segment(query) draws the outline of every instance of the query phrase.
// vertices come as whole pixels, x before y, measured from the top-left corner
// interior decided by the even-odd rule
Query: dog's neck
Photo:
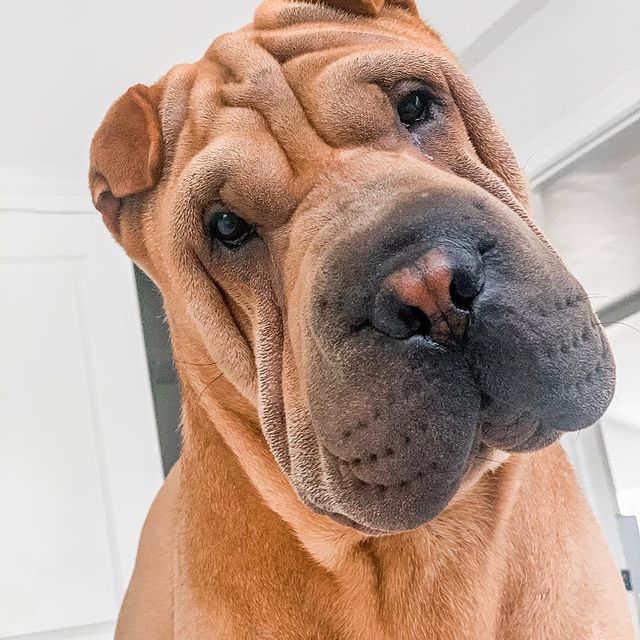
[[[256,408],[238,392],[228,380],[213,366],[205,374],[204,367],[190,365],[176,356],[176,362],[180,377],[183,396],[183,464],[189,464],[189,452],[192,445],[201,446],[201,433],[215,429],[251,484],[251,490],[256,491],[267,506],[291,527],[302,544],[314,558],[328,568],[335,568],[344,554],[348,554],[351,547],[365,538],[362,534],[336,523],[327,517],[316,514],[302,504],[284,474],[277,465],[262,434]]]
[[[367,546],[375,539],[313,512],[301,502],[271,454],[261,431],[257,409],[242,395],[206,357],[190,348],[180,349],[174,340],[175,358],[183,393],[183,425],[185,450],[189,448],[190,441],[198,431],[216,429],[226,446],[266,505],[289,525],[299,540],[314,559],[330,570],[337,570],[346,559],[352,559],[354,548]],[[467,523],[470,533],[473,528],[472,522],[477,519],[477,497],[489,490],[495,493],[508,475],[510,484],[519,473],[519,461],[511,461],[508,468],[467,478],[460,491],[445,513],[428,526],[417,531],[389,536],[381,547],[388,547],[391,540],[406,546],[409,541],[419,544],[421,554],[440,538],[447,538],[455,545],[454,538],[447,529],[448,523]],[[494,521],[498,513],[486,513]],[[193,346],[192,341],[185,344]]]
[[[416,530],[388,536],[370,537],[315,513],[302,504],[272,456],[262,435],[256,409],[207,360],[196,353],[176,350],[176,360],[183,391],[183,449],[181,468],[183,509],[194,520],[189,526],[191,539],[184,544],[196,554],[211,544],[211,536],[218,536],[219,519],[228,518],[234,530],[264,528],[266,536],[291,550],[292,570],[306,557],[307,572],[328,572],[335,584],[340,614],[349,617],[349,611],[358,611],[363,620],[350,620],[346,623],[354,629],[361,628],[369,638],[386,638],[385,621],[399,621],[400,626],[412,623],[418,610],[424,622],[426,601],[435,621],[442,619],[442,612],[464,601],[473,602],[485,596],[475,590],[487,589],[469,580],[469,567],[475,567],[473,575],[489,575],[497,594],[504,588],[507,570],[500,548],[507,544],[521,483],[527,476],[528,458],[515,456],[497,470],[471,480],[442,514],[432,522]],[[450,603],[442,587],[455,584],[461,599]],[[220,514],[238,495],[241,499],[230,508],[230,515]],[[372,630],[376,619],[380,627],[375,634]],[[206,526],[212,520],[217,520],[211,529]],[[194,564],[207,561],[195,558]]]

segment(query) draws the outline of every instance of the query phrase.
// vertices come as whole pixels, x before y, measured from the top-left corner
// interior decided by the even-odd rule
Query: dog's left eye
[[[409,128],[422,123],[431,117],[433,106],[433,101],[429,93],[423,90],[417,90],[409,93],[400,99],[397,105],[397,111],[399,118],[403,125]]]
[[[240,217],[231,212],[221,212],[213,216],[209,224],[209,230],[210,236],[230,248],[235,248],[240,246],[250,239],[255,230],[253,226]]]

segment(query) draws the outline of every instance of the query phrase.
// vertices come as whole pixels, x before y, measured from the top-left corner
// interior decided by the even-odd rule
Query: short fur
[[[198,63],[176,67],[151,88],[138,84],[113,104],[92,144],[90,182],[94,202],[115,238],[162,289],[183,395],[183,453],[149,513],[116,635],[119,640],[240,638],[452,640],[631,639],[633,635],[621,580],[557,440],[561,432],[583,428],[599,418],[612,396],[614,372],[610,351],[583,292],[529,220],[527,183],[493,118],[438,36],[421,21],[411,0],[343,0],[308,2],[266,1],[258,9],[252,26],[218,38]],[[429,276],[435,254],[439,277],[453,278],[455,264],[482,275],[466,339],[447,340],[445,324],[435,341],[391,335],[407,318],[389,315],[403,293],[406,274]],[[410,135],[396,119],[393,103],[420,80],[438,97],[430,125]],[[233,211],[256,226],[257,235],[237,250],[227,250],[207,234],[212,219],[222,210]],[[446,284],[438,283],[423,295],[446,295]]]

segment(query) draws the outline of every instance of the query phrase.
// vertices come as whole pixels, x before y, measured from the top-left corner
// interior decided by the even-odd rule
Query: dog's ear
[[[417,9],[414,0],[315,0],[315,1],[330,5],[336,8],[358,14],[373,16],[377,15],[385,5],[390,6],[395,6],[403,8],[417,14]]]
[[[463,119],[469,139],[482,163],[505,184],[522,209],[527,213],[529,205],[529,196],[528,183],[510,146],[488,108],[471,81],[456,65],[448,61],[443,61],[443,68],[451,94]]]
[[[89,183],[94,206],[102,215],[106,225],[114,235],[118,235],[121,212],[127,198],[152,189],[158,182],[162,167],[162,141],[158,107],[160,97],[158,88],[138,84],[132,87],[112,105],[95,135],[91,145]]]

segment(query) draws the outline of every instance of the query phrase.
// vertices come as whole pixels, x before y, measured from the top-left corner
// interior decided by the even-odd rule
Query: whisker
[[[477,455],[475,456],[473,456],[477,459],[479,459],[491,462],[495,464],[499,463],[498,462],[497,460],[493,460],[493,459]]]
[[[215,382],[221,378],[223,374],[221,373],[217,376],[203,388],[201,392],[198,397],[196,402],[200,401],[203,395]]]
[[[178,360],[175,360],[176,363],[181,364],[192,366],[199,366],[206,367],[217,366],[217,363],[195,363]]]
[[[621,325],[631,329],[636,332],[640,334],[640,329],[637,328],[627,323],[620,321],[614,321],[604,324],[600,322],[596,322],[595,325],[598,326],[605,328],[612,325]]]
[[[523,172],[526,172],[526,170],[530,162],[536,157],[537,153],[532,153],[524,163],[523,166]]]

